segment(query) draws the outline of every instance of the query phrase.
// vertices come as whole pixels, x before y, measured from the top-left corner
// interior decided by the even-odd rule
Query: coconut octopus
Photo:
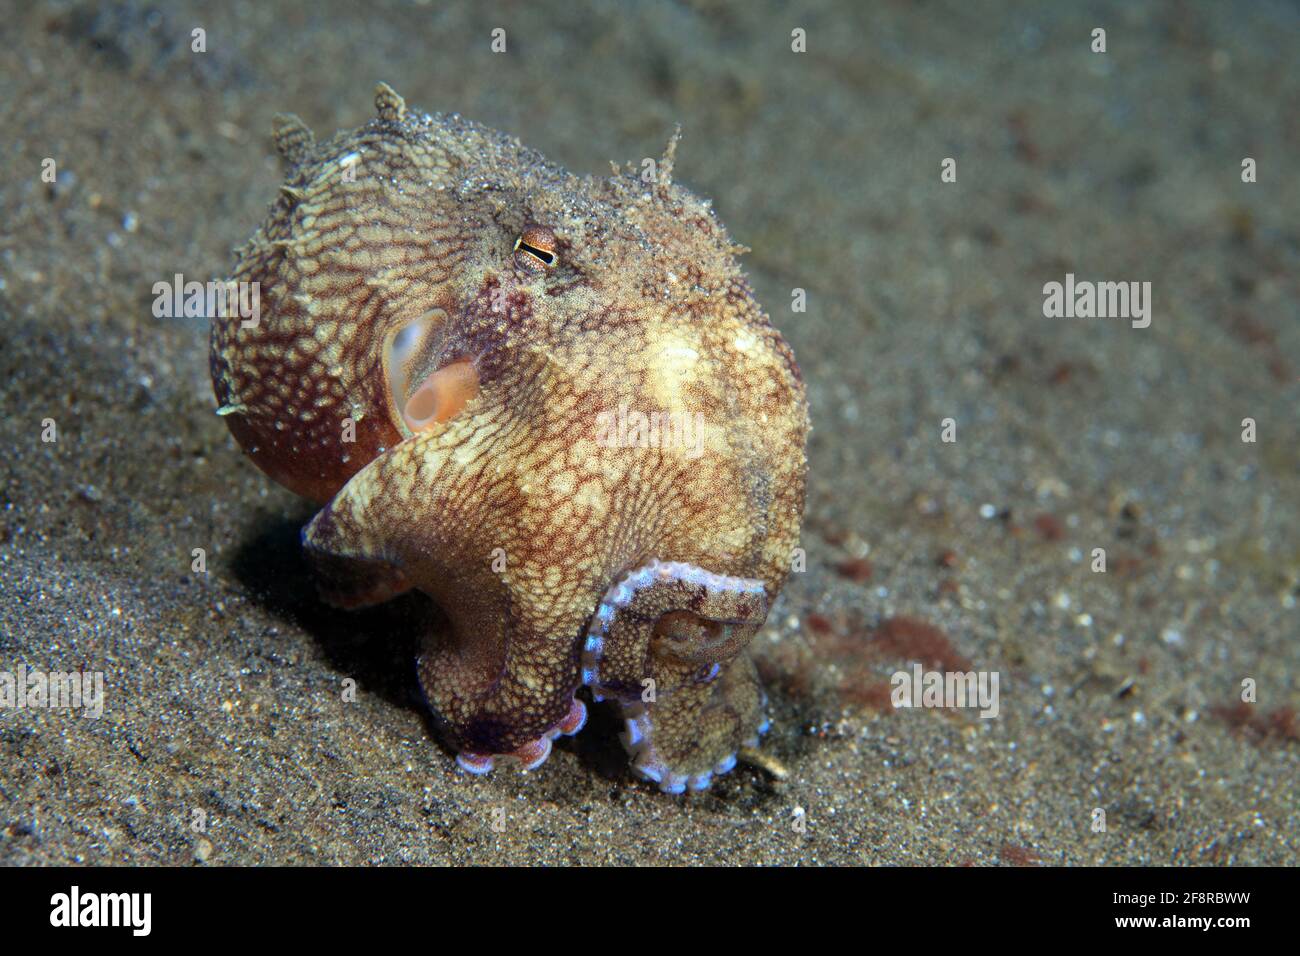
[[[321,143],[296,116],[277,116],[274,137],[288,174],[266,222],[240,250],[232,281],[260,283],[260,316],[213,320],[210,362],[218,410],[251,461],[280,484],[324,506],[301,534],[324,601],[354,609],[418,588],[443,608],[447,625],[424,636],[417,675],[438,726],[464,769],[481,774],[506,757],[530,769],[544,762],[557,735],[577,733],[587,718],[579,687],[620,707],[632,768],[667,792],[703,789],[766,729],[765,701],[748,648],[791,569],[803,509],[808,421],[804,386],[792,352],[758,305],[710,204],[671,181],[676,135],[661,160],[605,178],[575,176],[511,138],[453,115],[419,114],[383,83],[376,89],[377,120]]]

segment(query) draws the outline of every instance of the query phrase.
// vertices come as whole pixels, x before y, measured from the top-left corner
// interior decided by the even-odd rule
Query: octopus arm
[[[313,563],[339,580],[349,567],[361,571],[362,590],[372,595],[404,585],[427,593],[445,610],[449,627],[425,635],[417,669],[421,686],[450,743],[459,751],[461,765],[476,772],[490,767],[494,757],[507,756],[533,767],[545,759],[556,734],[576,732],[586,713],[573,696],[578,686],[581,637],[590,609],[587,593],[561,594],[537,586],[545,570],[526,561],[495,563],[494,551],[521,534],[510,508],[497,508],[477,485],[484,473],[466,462],[466,430],[449,429],[405,440],[358,472],[305,528],[302,541]]]
[[[686,562],[654,560],[622,577],[606,594],[590,624],[584,648],[583,677],[597,699],[612,699],[620,709],[626,725],[623,740],[635,771],[669,793],[708,788],[713,775],[731,770],[740,747],[756,745],[765,726],[763,697],[747,647],[768,614],[767,591],[762,581],[711,572]]]
[[[412,587],[402,570],[385,561],[359,557],[352,557],[324,550],[315,544],[307,542],[304,534],[305,551],[313,568],[319,596],[328,604],[346,610],[354,610],[385,602],[401,595]]]

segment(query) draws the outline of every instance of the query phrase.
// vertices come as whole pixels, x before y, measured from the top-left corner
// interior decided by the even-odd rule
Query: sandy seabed
[[[0,708],[0,863],[655,863],[1294,864],[1300,830],[1299,449],[1300,213],[1297,7],[1286,3],[913,4],[909,3],[381,4],[365,14],[346,4],[31,3],[0,23],[0,669],[102,671],[104,714]],[[705,794],[670,798],[630,778],[608,713],[531,773],[459,773],[421,707],[411,658],[424,605],[418,597],[348,616],[319,604],[296,537],[312,510],[250,466],[213,410],[204,324],[152,316],[155,282],[222,275],[273,199],[281,176],[269,135],[274,112],[295,111],[322,135],[366,121],[380,79],[417,108],[459,113],[508,132],[579,173],[660,154],[676,122],[685,129],[674,176],[709,198],[738,243],[758,296],[799,356],[813,409],[804,572],[793,575],[754,646],[772,702],[765,767],[744,763]],[[889,676],[912,661],[1000,674],[1000,714],[889,707]],[[1045,316],[1043,286],[1079,279],[1151,283],[1151,323]],[[494,28],[506,29],[507,54],[490,52]],[[1107,53],[1090,50],[1096,27],[1107,30]],[[807,52],[790,51],[794,28],[806,30]],[[943,159],[956,159],[957,182],[941,181]],[[1106,549],[1107,573],[1092,571],[1094,548]],[[1240,703],[1244,679],[1255,681],[1256,703]],[[208,51],[190,52],[199,26]]]

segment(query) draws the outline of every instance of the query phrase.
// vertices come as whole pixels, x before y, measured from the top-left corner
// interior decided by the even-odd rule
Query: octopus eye
[[[514,258],[517,265],[530,271],[539,272],[552,269],[559,263],[558,240],[555,234],[550,228],[536,225],[528,225],[517,239],[514,246]]]

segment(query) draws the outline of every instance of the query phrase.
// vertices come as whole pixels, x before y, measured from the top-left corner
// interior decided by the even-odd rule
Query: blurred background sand
[[[1102,864],[1295,863],[1300,832],[1298,367],[1300,13],[1294,3],[700,3],[347,4],[49,3],[24,5],[0,18],[0,666],[104,670],[109,700],[100,721],[60,712],[0,711],[0,863],[588,862]],[[660,154],[676,122],[684,127],[675,178],[716,202],[763,302],[801,360],[813,411],[805,573],[794,575],[756,643],[775,722],[763,748],[787,776],[745,764],[704,795],[670,798],[630,779],[607,713],[535,773],[468,778],[436,741],[418,700],[412,659],[422,600],[342,616],[317,603],[296,539],[311,510],[246,463],[213,410],[204,324],[151,316],[154,282],[221,276],[271,203],[281,176],[268,132],[275,111],[296,111],[322,136],[367,121],[379,79],[422,110],[456,112],[508,132],[579,173]],[[909,661],[1001,673],[1001,716],[983,721],[969,711],[889,711],[888,676]],[[1042,286],[1072,272],[1082,279],[1151,281],[1153,325],[1042,316]],[[1238,704],[1245,677],[1258,681],[1258,704]],[[958,160],[958,182],[940,183],[942,158]],[[1089,51],[1093,28],[1107,29],[1107,54]],[[192,548],[207,550],[208,573],[191,573]],[[41,443],[42,419],[58,422],[58,443]],[[1107,574],[1089,570],[1095,547],[1107,549]],[[793,28],[807,30],[807,53],[790,52]],[[1258,162],[1258,183],[1240,181],[1245,156]],[[1240,441],[1244,417],[1257,421],[1258,443]],[[207,53],[190,52],[193,28],[206,30]],[[496,27],[506,29],[507,54],[489,51]],[[946,417],[958,423],[955,444],[938,440]],[[347,677],[360,685],[356,704],[339,699]],[[807,290],[807,312],[791,312],[793,288]],[[57,183],[40,181],[45,157],[57,161]]]

